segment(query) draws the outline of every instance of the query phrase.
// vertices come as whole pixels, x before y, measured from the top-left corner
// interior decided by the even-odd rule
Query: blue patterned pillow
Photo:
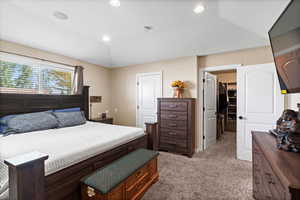
[[[73,107],[75,108],[71,108],[61,109],[53,110],[53,112],[74,112],[82,110],[79,108],[81,107]]]
[[[6,134],[7,129],[8,129],[7,125],[7,121],[15,116],[16,115],[8,115],[6,116],[5,116],[1,118],[0,119],[0,135],[2,134]]]
[[[3,133],[6,128],[5,126],[0,124],[0,135]]]
[[[60,128],[73,126],[85,124],[86,122],[86,118],[84,117],[84,113],[81,111],[77,111],[75,112],[53,112],[53,115],[57,118],[59,126],[58,124],[59,129]]]
[[[56,118],[50,113],[52,112],[36,112],[38,113],[34,113],[22,114],[16,115],[4,121],[1,122],[7,127],[3,134],[22,133],[30,132],[34,131],[50,129],[59,127],[58,126],[58,122]]]

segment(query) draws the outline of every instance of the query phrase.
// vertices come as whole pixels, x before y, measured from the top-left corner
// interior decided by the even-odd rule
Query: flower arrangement
[[[175,81],[173,81],[171,85],[173,88],[177,88],[184,89],[185,87],[185,83],[183,81],[177,80]]]
[[[173,81],[171,85],[174,89],[174,92],[173,97],[176,98],[183,98],[183,89],[186,87],[184,82],[179,80],[175,80],[177,81]]]

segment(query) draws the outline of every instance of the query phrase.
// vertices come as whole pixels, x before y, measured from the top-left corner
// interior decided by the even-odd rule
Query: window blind
[[[16,93],[39,94],[54,94],[71,95],[72,89],[72,81],[74,73],[74,68],[62,65],[52,63],[19,56],[2,53],[0,55],[0,93]]]

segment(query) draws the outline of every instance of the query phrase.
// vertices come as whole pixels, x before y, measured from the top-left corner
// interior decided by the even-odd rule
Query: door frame
[[[204,97],[204,83],[203,85],[204,73],[207,72],[213,72],[231,70],[236,70],[240,67],[242,67],[242,64],[232,64],[228,65],[216,66],[200,68],[199,73],[199,77],[198,94],[200,94],[198,100],[199,123],[199,128],[200,132],[198,140],[198,147],[195,152],[199,152],[204,150],[204,138],[203,140],[204,134],[204,114],[203,110],[204,104],[203,105]]]
[[[151,75],[159,75],[160,77],[161,88],[161,92],[160,96],[163,97],[163,72],[161,71],[157,71],[159,72],[153,72],[141,73],[137,73],[136,76],[136,80],[135,84],[136,90],[136,100],[135,98],[136,102],[135,104],[136,116],[136,127],[138,127],[139,113],[138,105],[139,101],[139,92],[138,81],[140,76]]]

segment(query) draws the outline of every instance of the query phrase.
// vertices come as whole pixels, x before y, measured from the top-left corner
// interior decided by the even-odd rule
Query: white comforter
[[[45,170],[46,176],[84,160],[111,149],[115,147],[133,140],[145,134],[144,131],[139,128],[111,125],[92,122],[87,122],[86,124],[79,126],[41,131],[11,135],[4,137],[0,137],[0,199],[6,199],[8,195],[8,188],[7,184],[8,180],[8,171],[7,167],[3,162],[5,159],[34,151],[48,154],[49,156],[45,163]]]

